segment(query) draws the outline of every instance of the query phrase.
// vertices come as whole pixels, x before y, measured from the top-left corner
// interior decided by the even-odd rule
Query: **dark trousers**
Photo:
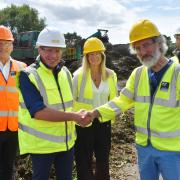
[[[75,157],[77,172],[77,176],[78,180],[108,180],[110,179],[109,170],[109,157],[111,145],[111,122],[109,121],[104,123],[100,123],[98,119],[95,119],[90,127],[82,128],[80,126],[76,126],[77,134],[77,139],[75,145]],[[95,167],[95,174],[93,171],[93,153],[94,155],[96,160]]]
[[[18,143],[18,137],[17,132],[5,131],[0,131],[0,180],[12,180],[13,171],[13,167],[16,156],[17,149]]]
[[[56,176],[56,180],[72,180],[72,169],[73,163],[74,149],[72,148],[71,150],[67,151],[54,153],[44,154],[31,154],[32,161],[33,177],[32,179],[35,180],[48,180],[49,178],[50,171],[52,164],[54,164]]]

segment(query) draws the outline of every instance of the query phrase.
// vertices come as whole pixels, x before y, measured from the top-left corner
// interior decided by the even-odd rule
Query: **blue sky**
[[[173,34],[176,29],[180,26],[180,0],[0,0],[0,9],[4,8],[11,5],[11,3],[18,5],[27,4],[31,7],[35,8],[38,10],[40,17],[45,17],[47,25],[51,26],[55,26],[60,29],[63,33],[72,32],[77,32],[77,34],[85,38],[96,32],[97,29],[105,29],[109,30],[108,35],[112,44],[119,44],[128,43],[128,34],[131,27],[138,20],[146,18],[152,20],[157,26],[162,34],[166,34],[167,36],[171,36],[174,42]]]

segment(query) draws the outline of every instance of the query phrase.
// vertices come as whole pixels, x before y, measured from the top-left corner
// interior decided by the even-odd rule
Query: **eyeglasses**
[[[134,49],[137,53],[141,52],[142,48],[145,50],[147,50],[152,47],[153,44],[154,46],[155,42],[147,42],[141,45],[134,46]]]

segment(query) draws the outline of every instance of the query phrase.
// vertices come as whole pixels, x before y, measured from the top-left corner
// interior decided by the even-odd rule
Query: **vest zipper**
[[[172,63],[170,65],[163,74],[160,80],[158,85],[155,90],[153,96],[152,94],[152,99],[150,99],[150,105],[148,113],[147,127],[148,135],[148,144],[152,143],[151,142],[151,137],[150,122],[152,109],[154,102],[155,96],[157,92],[163,78],[165,73],[167,72]],[[150,96],[151,94],[151,84],[149,79],[149,84]]]
[[[66,109],[65,110],[65,106],[62,94],[60,86],[58,82],[58,72],[57,74],[53,74],[58,88],[59,94],[62,102],[64,113]],[[66,142],[67,152],[69,150],[68,143],[68,128],[67,121],[65,121],[65,127],[66,137],[65,144]]]

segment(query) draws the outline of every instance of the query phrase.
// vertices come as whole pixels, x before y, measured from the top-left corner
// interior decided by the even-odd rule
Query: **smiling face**
[[[51,69],[55,68],[61,60],[62,54],[62,50],[61,48],[53,47],[39,47],[39,49],[38,50],[41,57],[42,62],[46,65]]]
[[[134,47],[133,45],[135,51],[136,51],[137,56],[142,64],[148,67],[148,68],[153,66],[157,63],[161,56],[160,48],[158,43],[153,41],[153,39],[149,38],[150,39],[145,39],[134,43]]]
[[[102,56],[101,52],[90,52],[92,53],[88,53],[87,56],[88,61],[90,66],[90,68],[97,67],[99,67],[101,64],[102,60]]]

